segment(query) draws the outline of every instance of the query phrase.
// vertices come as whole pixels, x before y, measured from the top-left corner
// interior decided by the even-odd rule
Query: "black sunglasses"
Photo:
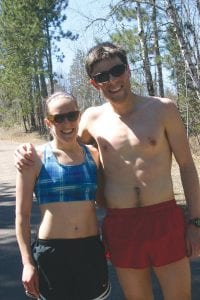
[[[93,80],[97,83],[103,83],[109,81],[110,77],[110,74],[115,77],[119,77],[120,76],[124,73],[126,69],[126,65],[124,64],[120,64],[113,66],[111,69],[100,73],[98,73],[93,76]]]
[[[64,122],[65,120],[66,119],[71,122],[77,121],[79,117],[80,113],[80,111],[70,111],[70,112],[62,114],[48,115],[47,119],[52,122],[55,123],[60,123],[60,124]]]

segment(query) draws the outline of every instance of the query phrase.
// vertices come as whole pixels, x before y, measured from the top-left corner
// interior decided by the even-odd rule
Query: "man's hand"
[[[34,146],[30,143],[20,145],[15,151],[14,154],[14,161],[15,167],[19,170],[17,171],[22,171],[23,169],[28,167],[34,165],[34,154],[35,150]]]
[[[193,225],[188,225],[187,230],[186,238],[187,252],[189,257],[194,258],[200,256],[200,228],[198,228]]]

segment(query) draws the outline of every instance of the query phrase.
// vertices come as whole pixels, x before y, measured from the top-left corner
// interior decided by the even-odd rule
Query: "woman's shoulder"
[[[34,161],[37,163],[35,164],[37,175],[39,174],[43,164],[44,160],[44,154],[46,150],[48,147],[48,143],[45,143],[41,145],[37,145],[35,148]]]
[[[42,159],[45,151],[48,147],[48,144],[50,143],[43,143],[45,144],[35,146],[35,156],[38,158]]]

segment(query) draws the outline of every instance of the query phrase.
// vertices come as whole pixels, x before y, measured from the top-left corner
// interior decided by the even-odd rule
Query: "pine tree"
[[[56,42],[63,38],[77,39],[78,38],[69,31],[63,32],[62,25],[66,18],[65,12],[69,1],[59,0],[60,1],[45,0],[2,0],[0,3],[0,63],[0,79],[2,88],[1,90],[2,98],[6,99],[4,106],[6,108],[19,110],[19,119],[22,117],[25,129],[39,129],[41,133],[44,131],[43,116],[43,100],[48,94],[54,91],[55,76],[52,65],[52,55],[56,54],[58,59],[62,60],[63,56],[56,45]]]

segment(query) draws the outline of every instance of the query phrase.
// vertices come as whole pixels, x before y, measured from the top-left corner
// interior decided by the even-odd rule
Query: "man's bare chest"
[[[93,129],[93,135],[98,145],[101,154],[107,156],[113,156],[116,152],[121,155],[128,159],[144,153],[150,152],[152,154],[157,152],[165,137],[164,130],[161,125],[158,119],[145,120],[144,118],[134,120],[134,119],[127,120],[126,122],[118,118],[114,118],[109,120],[96,123]]]

